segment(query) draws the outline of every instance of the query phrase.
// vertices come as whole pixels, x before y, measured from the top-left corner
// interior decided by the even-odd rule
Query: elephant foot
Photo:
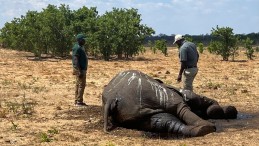
[[[237,117],[238,112],[236,108],[233,106],[229,106],[221,107],[218,105],[213,105],[209,107],[208,106],[207,113],[208,117],[212,119],[236,119]]]
[[[190,137],[194,137],[203,136],[216,131],[214,127],[215,126],[185,126],[185,127],[181,129],[182,134],[185,136]]]
[[[207,112],[208,117],[212,119],[224,119],[225,117],[225,115],[223,109],[218,105],[212,105],[208,107]]]
[[[228,119],[236,119],[237,117],[238,112],[236,108],[233,106],[227,106],[222,108],[224,112],[225,118]]]

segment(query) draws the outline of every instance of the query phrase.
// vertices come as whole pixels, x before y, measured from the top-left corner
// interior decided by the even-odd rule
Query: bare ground
[[[73,107],[74,97],[74,78],[72,74],[71,63],[70,59],[65,60],[50,58],[45,58],[40,61],[32,59],[31,53],[6,50],[0,48],[0,145],[70,145],[91,145],[110,146],[133,145],[137,146],[152,145],[209,145],[213,146],[224,145],[245,145],[254,146],[259,144],[259,56],[258,52],[254,60],[247,60],[241,51],[235,62],[227,61],[229,62],[221,61],[221,57],[210,54],[206,52],[200,55],[199,68],[199,72],[194,82],[195,92],[217,100],[222,105],[232,105],[236,106],[239,112],[238,119],[232,120],[210,120],[217,125],[217,131],[203,137],[189,138],[181,138],[173,137],[165,138],[158,136],[152,136],[148,133],[140,131],[121,128],[117,128],[108,134],[103,132],[102,121],[101,95],[103,88],[118,72],[130,69],[134,69],[139,70],[149,75],[162,80],[167,83],[177,87],[182,86],[175,81],[177,76],[179,67],[178,57],[176,49],[170,48],[168,57],[164,57],[161,53],[153,54],[149,51],[137,57],[130,61],[113,61],[105,62],[101,60],[90,59],[87,77],[87,85],[85,93],[85,101],[89,106],[85,108]]]

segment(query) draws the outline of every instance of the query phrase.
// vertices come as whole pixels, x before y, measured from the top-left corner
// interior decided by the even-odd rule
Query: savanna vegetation
[[[120,59],[123,55],[126,59],[135,55],[144,50],[142,43],[143,44],[144,39],[154,33],[153,29],[145,25],[141,24],[141,18],[136,9],[121,9],[115,8],[111,11],[99,16],[95,7],[88,8],[84,6],[77,10],[72,10],[68,7],[70,6],[62,5],[58,7],[53,5],[48,5],[42,12],[32,11],[28,11],[25,16],[21,16],[20,18],[14,18],[11,22],[7,22],[1,30],[1,42],[4,47],[22,51],[26,51],[33,52],[38,58],[43,54],[49,54],[53,56],[61,56],[61,57],[69,55],[72,46],[75,41],[75,35],[79,33],[84,33],[87,37],[87,42],[85,47],[87,48],[89,54],[96,57],[101,56],[106,60],[109,60],[112,55],[117,55]]]
[[[34,53],[35,56],[40,58],[44,53],[52,56],[65,57],[70,55],[71,48],[75,42],[75,35],[79,33],[84,33],[87,37],[87,42],[85,46],[89,55],[91,55],[97,58],[102,58],[107,61],[114,57],[120,59],[124,58],[128,59],[141,53],[145,52],[144,45],[152,48],[155,54],[157,49],[167,56],[167,47],[172,46],[172,42],[174,41],[174,35],[170,36],[162,35],[156,36],[152,36],[155,32],[152,28],[141,23],[141,16],[138,12],[138,10],[133,8],[129,9],[123,9],[113,8],[113,10],[101,15],[99,15],[95,7],[88,8],[84,6],[76,10],[72,10],[66,5],[63,4],[58,7],[54,5],[49,5],[40,12],[34,11],[28,11],[23,17],[23,15],[19,18],[14,18],[11,22],[7,22],[4,27],[0,29],[0,42],[3,47],[23,51],[28,51]],[[194,42],[199,46],[200,53],[202,53],[205,48],[202,46],[209,46],[208,49],[210,53],[214,53],[222,56],[223,61],[228,61],[231,56],[233,61],[237,55],[237,51],[241,45],[247,50],[246,53],[248,59],[253,59],[253,54],[256,50],[252,46],[259,44],[259,33],[253,33],[245,35],[238,35],[233,33],[233,29],[229,27],[217,27],[212,29],[210,35],[205,35],[193,36],[186,34],[185,37]]]

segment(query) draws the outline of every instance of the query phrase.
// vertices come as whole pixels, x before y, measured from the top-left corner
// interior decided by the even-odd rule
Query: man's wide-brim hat
[[[86,37],[84,34],[78,34],[76,37],[77,40],[84,39],[85,41]]]

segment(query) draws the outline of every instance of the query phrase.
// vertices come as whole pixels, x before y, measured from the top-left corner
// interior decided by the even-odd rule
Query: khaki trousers
[[[86,71],[83,71],[83,75],[80,79],[78,75],[79,75],[79,71],[78,70],[74,70],[75,80],[76,80],[75,89],[75,103],[79,102],[83,102],[83,97],[86,84]]]
[[[184,70],[182,77],[183,85],[183,89],[193,91],[193,83],[194,79],[196,76],[198,72],[198,68],[194,67],[196,68],[189,68]]]

